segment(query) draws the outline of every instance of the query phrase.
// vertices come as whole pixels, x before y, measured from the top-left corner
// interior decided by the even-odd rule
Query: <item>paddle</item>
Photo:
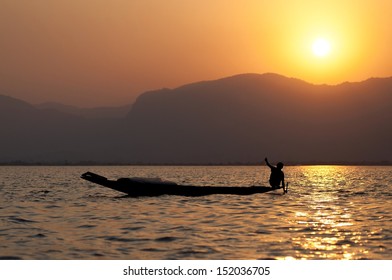
[[[288,192],[288,187],[289,183],[287,182],[285,186],[283,188],[284,194]]]

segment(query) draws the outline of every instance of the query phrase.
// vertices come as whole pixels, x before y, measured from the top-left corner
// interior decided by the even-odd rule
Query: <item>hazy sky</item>
[[[373,76],[381,77],[392,76],[392,0],[349,1],[341,0],[320,1],[246,0],[200,0],[196,1],[184,0],[0,0],[0,94],[10,95],[34,103],[53,101],[83,106],[114,105],[129,103],[137,95],[147,90],[165,87],[176,87],[189,82],[214,79],[237,74],[252,72],[256,73],[273,72],[302,79],[310,82],[335,84],[345,81],[360,81]],[[318,38],[324,38],[330,45],[331,52],[322,58],[312,54],[312,43]]]

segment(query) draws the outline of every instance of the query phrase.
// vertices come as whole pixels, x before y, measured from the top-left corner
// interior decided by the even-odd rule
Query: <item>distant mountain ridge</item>
[[[157,161],[161,158],[172,158],[174,162],[190,161],[199,162],[256,162],[266,155],[270,155],[293,162],[325,162],[348,161],[358,162],[365,161],[391,160],[391,151],[387,148],[392,138],[392,133],[390,129],[392,97],[392,78],[382,79],[370,79],[361,83],[347,83],[335,86],[319,85],[312,85],[300,80],[273,74],[244,74],[214,81],[196,83],[171,90],[165,89],[146,93],[138,99],[128,117],[129,121],[133,123],[133,130],[140,131],[133,140],[143,153],[140,160],[148,154],[151,161]],[[153,140],[158,134],[164,136],[158,141]]]
[[[34,106],[39,109],[53,110],[69,114],[91,119],[102,119],[106,118],[111,119],[119,119],[125,117],[130,110],[133,105],[128,105],[113,107],[102,107],[88,108],[84,108],[68,105],[61,104],[61,103],[48,102],[46,103],[42,103]]]
[[[78,162],[168,164],[201,164],[256,163],[262,161],[265,156],[281,161],[302,163],[311,162],[329,163],[344,162],[352,163],[371,162],[392,162],[392,150],[390,146],[392,139],[392,78],[372,78],[362,82],[333,85],[313,85],[301,80],[270,73],[266,74],[243,74],[216,80],[193,83],[173,89],[163,89],[146,92],[139,97],[124,118],[90,118],[62,110],[43,110],[24,102],[0,96],[0,108],[11,108],[0,113],[8,121],[0,120],[1,131],[10,130],[9,136],[0,140],[0,152],[4,155],[0,162],[24,161],[55,162]],[[19,127],[17,134],[12,127],[16,122]],[[51,121],[41,122],[42,114]],[[34,143],[29,142],[30,135],[34,135]],[[40,142],[47,143],[40,146]]]

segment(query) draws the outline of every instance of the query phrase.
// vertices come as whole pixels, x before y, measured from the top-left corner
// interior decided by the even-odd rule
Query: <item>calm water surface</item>
[[[131,198],[80,179],[82,173],[92,171],[113,179],[121,177],[158,177],[183,184],[206,185],[266,185],[270,169],[263,167],[0,167],[0,258],[41,259],[392,259],[392,191],[392,167],[314,166],[284,167],[285,174],[291,185],[288,194],[282,195],[280,190],[268,193],[248,196],[224,195],[214,195],[202,197],[188,197],[172,196]]]

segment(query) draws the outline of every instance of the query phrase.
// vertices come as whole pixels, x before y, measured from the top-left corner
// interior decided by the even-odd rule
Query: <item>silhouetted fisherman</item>
[[[282,170],[284,165],[283,164],[282,162],[279,162],[276,167],[271,165],[268,161],[267,157],[266,159],[265,157],[265,161],[268,167],[270,167],[271,171],[269,182],[272,188],[276,188],[276,189],[280,188],[280,184],[281,184],[284,191],[285,191],[284,174]]]

